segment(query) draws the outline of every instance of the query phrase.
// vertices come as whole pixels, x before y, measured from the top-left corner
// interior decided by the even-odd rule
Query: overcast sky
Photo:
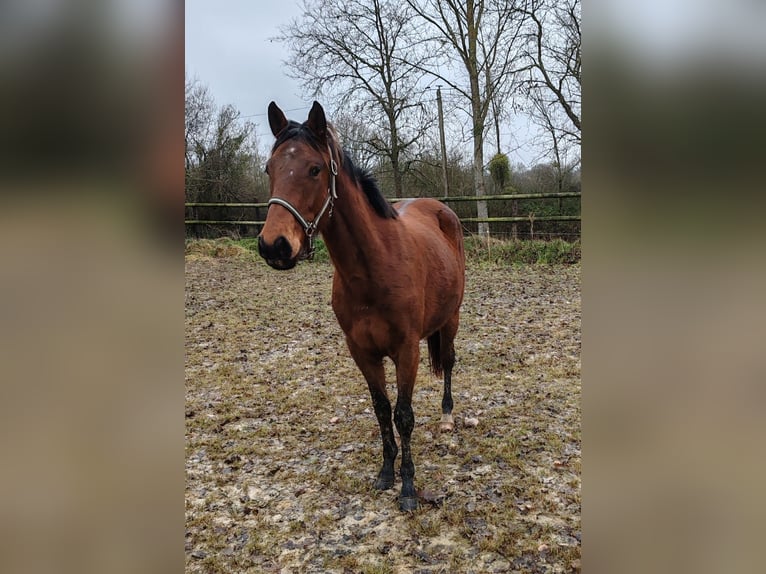
[[[300,15],[298,2],[291,0],[272,2],[245,0],[229,0],[225,2],[198,1],[185,3],[185,29],[186,71],[188,76],[197,78],[208,86],[218,105],[231,104],[256,124],[260,143],[270,143],[271,137],[266,116],[267,105],[273,100],[284,110],[301,109],[287,115],[293,119],[299,119],[308,113],[311,101],[302,100],[298,83],[285,74],[282,62],[287,56],[280,42],[272,42],[268,39],[278,34],[278,27]]]
[[[255,122],[260,146],[270,145],[272,139],[266,115],[267,106],[273,99],[287,114],[288,118],[303,121],[311,107],[312,99],[302,99],[299,83],[288,77],[282,62],[288,57],[284,45],[268,39],[279,34],[278,28],[302,14],[297,0],[284,0],[277,2],[242,0],[229,0],[225,2],[199,1],[185,3],[186,74],[197,78],[209,88],[218,105],[233,104],[248,120]],[[532,145],[533,133],[525,118],[517,118],[511,127],[501,128],[504,151],[509,154],[512,164],[523,163],[528,166],[540,160],[541,150]],[[448,136],[448,146],[462,144],[466,151],[466,156],[470,158],[470,138],[467,130]],[[487,138],[487,154],[493,153],[494,131],[489,131]]]

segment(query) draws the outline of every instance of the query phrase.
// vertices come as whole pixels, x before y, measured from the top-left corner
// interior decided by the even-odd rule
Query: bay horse
[[[305,122],[288,121],[280,108],[272,101],[268,108],[269,126],[276,139],[265,168],[270,180],[269,210],[258,240],[259,253],[273,269],[289,270],[312,253],[314,234],[321,233],[333,264],[332,307],[345,337],[351,355],[367,382],[381,434],[383,446],[383,465],[374,483],[375,489],[386,490],[394,487],[394,463],[398,450],[393,431],[391,404],[387,395],[383,358],[390,357],[396,368],[397,400],[392,416],[400,437],[402,456],[400,474],[402,481],[399,505],[403,512],[418,508],[410,444],[414,418],[411,402],[419,361],[419,341],[426,338],[431,369],[435,376],[444,376],[441,431],[453,430],[451,379],[455,358],[454,345],[465,284],[465,263],[461,223],[453,211],[435,199],[421,198],[390,205],[369,173],[356,167],[340,146],[334,128],[327,122],[323,108],[315,101]]]

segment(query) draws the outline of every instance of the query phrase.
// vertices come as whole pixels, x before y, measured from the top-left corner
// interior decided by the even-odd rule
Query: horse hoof
[[[400,511],[407,512],[414,511],[418,509],[418,500],[416,496],[414,497],[399,497],[399,503]]]
[[[443,414],[442,417],[439,428],[441,432],[445,433],[446,432],[452,432],[454,429],[454,422],[453,418],[451,414]]]
[[[393,478],[384,478],[378,477],[374,483],[373,487],[377,490],[383,491],[391,489],[394,485],[394,481]]]

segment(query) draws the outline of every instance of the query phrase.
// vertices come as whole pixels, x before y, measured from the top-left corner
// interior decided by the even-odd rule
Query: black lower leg
[[[391,419],[391,408],[390,401],[384,393],[371,391],[375,413],[379,423],[383,445],[383,464],[373,487],[379,490],[386,490],[392,488],[394,484],[394,461],[398,453],[394,437]]]
[[[402,488],[400,496],[400,510],[413,510],[417,508],[417,498],[414,486],[414,480],[415,470],[411,455],[410,442],[412,432],[414,425],[414,415],[411,406],[411,401],[406,397],[403,401],[401,396],[397,401],[394,417],[395,422],[400,436],[402,449],[402,459],[400,473],[402,481]]]
[[[442,403],[442,414],[451,414],[453,409],[453,401],[451,391],[451,369],[444,368],[444,389]]]
[[[442,413],[448,415],[452,413],[453,407],[453,401],[451,391],[451,377],[452,371],[455,361],[455,355],[454,348],[450,344],[447,349],[443,349],[444,389],[442,403]]]

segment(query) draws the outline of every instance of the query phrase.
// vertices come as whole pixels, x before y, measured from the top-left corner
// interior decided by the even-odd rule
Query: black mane
[[[381,192],[374,177],[369,171],[355,166],[350,156],[346,150],[342,150],[343,157],[342,166],[344,170],[361,188],[371,206],[380,217],[387,218],[397,218],[397,213]],[[322,145],[307,126],[291,120],[288,124],[279,134],[272,148],[272,153],[286,141],[295,139],[307,143],[318,151],[323,151]]]
[[[344,157],[343,162],[344,170],[355,179],[360,186],[370,204],[378,215],[384,218],[397,218],[397,213],[383,195],[379,188],[376,180],[372,174],[367,170],[355,166],[351,158],[347,152],[343,150]]]

